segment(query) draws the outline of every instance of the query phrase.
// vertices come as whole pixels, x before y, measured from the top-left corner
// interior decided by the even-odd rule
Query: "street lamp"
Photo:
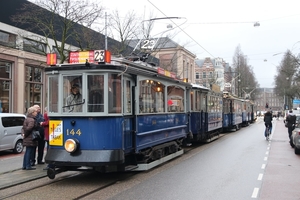
[[[284,86],[284,110],[288,110],[289,108],[289,102],[287,97],[286,96],[286,89]],[[289,79],[289,78],[290,77],[286,77],[287,83]]]

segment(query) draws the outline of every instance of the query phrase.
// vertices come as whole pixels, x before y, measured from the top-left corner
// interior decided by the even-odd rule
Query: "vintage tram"
[[[137,61],[133,62],[125,58],[115,58],[109,63],[94,63],[66,64],[57,65],[46,68],[48,87],[48,114],[50,119],[49,126],[49,141],[50,147],[45,159],[46,163],[62,170],[81,170],[89,169],[102,172],[111,171],[142,170],[147,170],[167,160],[182,154],[182,142],[186,138],[188,130],[188,107],[189,103],[188,96],[189,84],[177,79],[173,74],[160,68]],[[74,86],[78,88],[78,97],[72,95],[73,101],[68,100],[70,93]],[[53,167],[48,169],[48,176],[53,179],[56,173]]]

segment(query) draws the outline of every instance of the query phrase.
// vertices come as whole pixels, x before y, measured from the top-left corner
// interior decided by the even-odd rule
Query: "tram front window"
[[[89,90],[88,97],[88,112],[104,112],[104,76],[102,75],[88,75],[88,92]]]
[[[82,104],[84,103],[83,100],[81,92],[82,78],[81,76],[65,76],[64,79],[63,92],[64,90],[64,112],[82,112]]]

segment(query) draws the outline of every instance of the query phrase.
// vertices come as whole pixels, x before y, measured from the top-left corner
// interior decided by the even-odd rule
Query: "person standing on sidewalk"
[[[22,169],[25,170],[32,170],[36,169],[31,166],[31,164],[30,160],[34,150],[35,150],[38,143],[37,141],[33,141],[32,138],[32,132],[33,130],[37,130],[39,126],[36,120],[37,111],[36,108],[32,107],[28,108],[28,111],[26,119],[24,121],[22,129],[23,141],[23,146],[27,147],[26,148],[26,149],[23,160],[23,164]]]
[[[40,125],[43,127],[44,127],[44,140],[47,146],[47,152],[49,148],[49,120],[47,111],[47,107],[44,108],[44,113],[43,118],[44,116],[44,121],[39,123],[41,124]]]
[[[38,151],[37,164],[44,164],[43,159],[44,149],[45,145],[44,136],[44,127],[40,126],[40,123],[44,121],[44,118],[42,114],[41,113],[41,109],[39,105],[35,105],[33,106],[37,111],[36,119],[39,126],[38,130],[40,134],[41,138],[39,139],[38,140]],[[36,157],[36,147],[33,153],[31,158],[31,162],[32,166],[34,166],[36,161],[35,159]]]
[[[40,125],[44,127],[44,140],[47,146],[47,152],[48,154],[49,146],[49,123],[48,110],[46,106],[44,109],[44,113],[43,118],[44,116],[44,122],[41,122]],[[49,164],[42,170],[48,170],[50,168],[54,168],[54,166],[50,164]]]
[[[292,132],[295,128],[296,120],[296,116],[294,115],[292,110],[290,110],[288,115],[286,119],[287,123],[288,133],[290,141],[290,144],[293,148],[294,146],[294,145],[292,141]]]

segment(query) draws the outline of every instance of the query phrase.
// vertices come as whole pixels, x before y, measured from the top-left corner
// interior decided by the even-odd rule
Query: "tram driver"
[[[82,105],[80,104],[82,101],[82,95],[80,94],[79,85],[77,84],[73,84],[71,89],[71,93],[69,95],[66,99],[66,109],[70,112],[82,112]],[[81,105],[78,105],[79,104]]]

